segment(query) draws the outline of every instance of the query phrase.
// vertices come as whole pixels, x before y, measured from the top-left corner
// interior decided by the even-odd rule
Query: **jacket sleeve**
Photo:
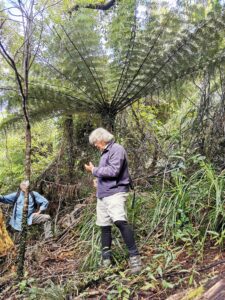
[[[4,203],[5,204],[10,204],[12,205],[14,203],[15,199],[17,193],[15,192],[4,196],[0,195],[0,202]]]
[[[106,178],[117,177],[119,174],[124,162],[125,158],[125,151],[122,149],[117,150],[119,151],[115,151],[111,153],[110,154],[108,164],[107,166],[101,167],[94,167],[93,172],[93,176],[101,178],[101,177]]]
[[[33,191],[35,192],[33,192],[35,197],[36,202],[40,205],[40,211],[43,211],[47,209],[49,203],[47,199],[42,196],[37,192]]]

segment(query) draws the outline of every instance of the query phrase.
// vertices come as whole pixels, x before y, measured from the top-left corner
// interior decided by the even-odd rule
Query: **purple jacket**
[[[97,197],[100,198],[107,197],[120,192],[129,192],[129,185],[130,181],[129,176],[127,158],[127,154],[125,150],[122,146],[118,144],[113,141],[107,145],[106,149],[102,152],[100,161],[98,167],[94,167],[93,171],[93,175],[98,178]]]

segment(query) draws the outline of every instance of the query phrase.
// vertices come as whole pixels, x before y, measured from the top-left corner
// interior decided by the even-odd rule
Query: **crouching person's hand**
[[[40,209],[39,211],[36,212],[32,214],[32,216],[36,215],[40,215],[41,213]]]

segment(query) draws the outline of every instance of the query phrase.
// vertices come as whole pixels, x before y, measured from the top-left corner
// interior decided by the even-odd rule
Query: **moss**
[[[2,211],[0,209],[0,256],[2,256],[6,255],[9,250],[13,247],[13,242],[10,237],[6,229],[6,228],[3,217]]]
[[[197,297],[201,296],[203,294],[204,290],[203,286],[201,286],[195,289],[191,289],[193,290],[189,291],[187,295],[180,300],[188,300],[197,299]]]

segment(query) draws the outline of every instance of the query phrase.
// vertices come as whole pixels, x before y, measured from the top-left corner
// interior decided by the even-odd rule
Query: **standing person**
[[[35,191],[29,193],[28,216],[28,225],[44,223],[44,227],[45,239],[49,238],[53,236],[51,228],[51,217],[46,214],[41,213],[46,210],[48,206],[48,200]],[[21,231],[22,219],[23,212],[24,198],[25,192],[28,187],[28,181],[22,181],[20,185],[19,191],[3,196],[0,195],[0,202],[7,204],[13,205],[13,213],[10,220],[10,224],[16,231]]]
[[[101,158],[98,167],[95,167],[90,161],[89,164],[85,164],[85,169],[93,174],[97,179],[97,219],[96,224],[101,227],[102,256],[103,260],[103,265],[107,267],[111,264],[111,255],[112,257],[111,248],[112,239],[111,232],[111,227],[114,223],[118,227],[129,252],[129,258],[131,270],[133,274],[141,271],[141,261],[139,253],[135,243],[133,231],[127,221],[127,216],[125,210],[125,203],[128,195],[130,180],[128,169],[127,154],[124,148],[120,145],[114,142],[114,136],[109,132],[103,128],[97,128],[90,134],[89,139],[90,144],[93,145],[101,151]]]

